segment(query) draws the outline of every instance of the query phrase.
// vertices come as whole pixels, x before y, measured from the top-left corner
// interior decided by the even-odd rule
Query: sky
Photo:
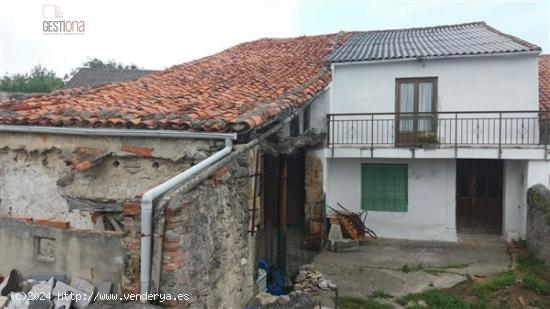
[[[133,63],[145,69],[161,69],[212,54],[239,43],[265,37],[287,37],[346,31],[376,30],[452,24],[482,20],[503,32],[517,36],[542,47],[544,53],[550,53],[550,0],[414,0],[226,0],[174,1],[164,0],[146,1],[124,0],[1,0],[0,5],[0,75],[27,72],[38,63],[53,70],[61,77],[90,58],[111,59],[127,64]],[[43,20],[55,20],[44,10],[44,6],[57,6],[62,14],[58,20],[83,21],[85,28],[83,34],[63,35],[44,35],[43,30]]]

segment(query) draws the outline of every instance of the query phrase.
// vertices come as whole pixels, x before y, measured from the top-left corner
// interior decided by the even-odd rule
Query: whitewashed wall
[[[445,59],[438,60],[394,62],[386,63],[342,65],[334,65],[333,78],[331,86],[331,101],[329,107],[330,113],[354,113],[395,112],[395,79],[410,77],[438,77],[438,102],[440,111],[493,110],[538,110],[538,61],[536,56],[531,56],[511,56]]]
[[[536,56],[499,56],[493,57],[463,58],[415,61],[388,62],[365,64],[334,64],[329,107],[329,113],[366,113],[395,112],[395,88],[396,78],[421,77],[438,77],[437,111],[538,111],[538,64]],[[499,113],[492,114],[460,114],[459,118],[468,118],[456,122],[452,114],[440,114],[437,132],[441,143],[451,145],[456,141],[460,144],[493,144],[495,148],[501,138],[503,144],[538,144],[538,113],[522,114],[503,114],[503,123],[499,122]],[[372,135],[375,144],[394,144],[394,115],[380,115],[374,117],[374,124],[371,128],[370,117],[361,116],[353,118],[367,120],[354,123],[335,123],[334,141],[339,139],[343,143],[370,143]],[[351,119],[350,115],[339,119]],[[484,118],[484,120],[475,120],[470,118]]]
[[[408,172],[409,176],[408,187],[409,196],[408,212],[380,212],[370,211],[367,221],[367,226],[371,228],[381,237],[407,239],[456,241],[455,195],[456,164],[454,160],[422,160],[342,159],[328,159],[328,179],[327,203],[334,207],[338,201],[347,208],[354,211],[361,211],[360,205],[361,191],[361,163],[403,163],[408,164]]]
[[[526,205],[527,179],[527,171],[528,161],[516,160],[505,160],[504,165],[503,202],[504,211],[503,212],[503,235],[507,240],[525,239],[526,219]]]

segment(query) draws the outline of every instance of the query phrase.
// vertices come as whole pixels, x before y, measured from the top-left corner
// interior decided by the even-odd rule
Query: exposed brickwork
[[[546,111],[550,111],[550,55],[540,55],[539,58],[539,105],[541,110]]]
[[[136,201],[127,201],[123,203],[123,215],[128,216],[139,215],[141,210],[141,206],[140,202]]]
[[[42,219],[35,219],[33,223],[35,224],[47,226],[56,228],[65,229],[69,228],[69,222],[67,221],[50,220]]]
[[[147,157],[151,157],[153,153],[154,149],[152,148],[140,147],[133,145],[128,144],[124,144],[121,146],[121,150],[125,152],[132,153],[140,156]]]

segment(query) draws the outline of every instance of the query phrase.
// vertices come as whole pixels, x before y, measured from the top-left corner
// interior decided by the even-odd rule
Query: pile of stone
[[[97,295],[110,295],[113,290],[113,284],[110,282],[104,282],[97,287],[82,278],[74,278],[69,284],[65,274],[36,273],[29,279],[25,279],[19,271],[13,269],[6,277],[0,278],[0,308],[15,309],[69,309],[73,308],[80,309],[88,306],[97,299]]]
[[[299,271],[294,280],[294,291],[311,292],[322,290],[335,290],[337,286],[323,275],[321,272],[315,270],[312,264],[301,265]]]

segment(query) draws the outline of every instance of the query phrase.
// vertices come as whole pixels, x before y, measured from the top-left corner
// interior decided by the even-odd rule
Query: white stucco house
[[[525,234],[527,188],[537,183],[549,185],[550,167],[545,129],[549,124],[544,111],[539,110],[538,77],[538,57],[541,51],[540,47],[499,31],[482,22],[466,24],[409,29],[356,32],[329,56],[328,61],[332,71],[332,81],[325,94],[313,103],[312,114],[326,113],[328,142],[324,148],[314,152],[324,163],[324,187],[327,205],[335,206],[338,202],[353,211],[368,211],[367,225],[381,237],[411,239],[457,241],[462,233],[485,233],[501,235],[507,239],[523,238]]]

